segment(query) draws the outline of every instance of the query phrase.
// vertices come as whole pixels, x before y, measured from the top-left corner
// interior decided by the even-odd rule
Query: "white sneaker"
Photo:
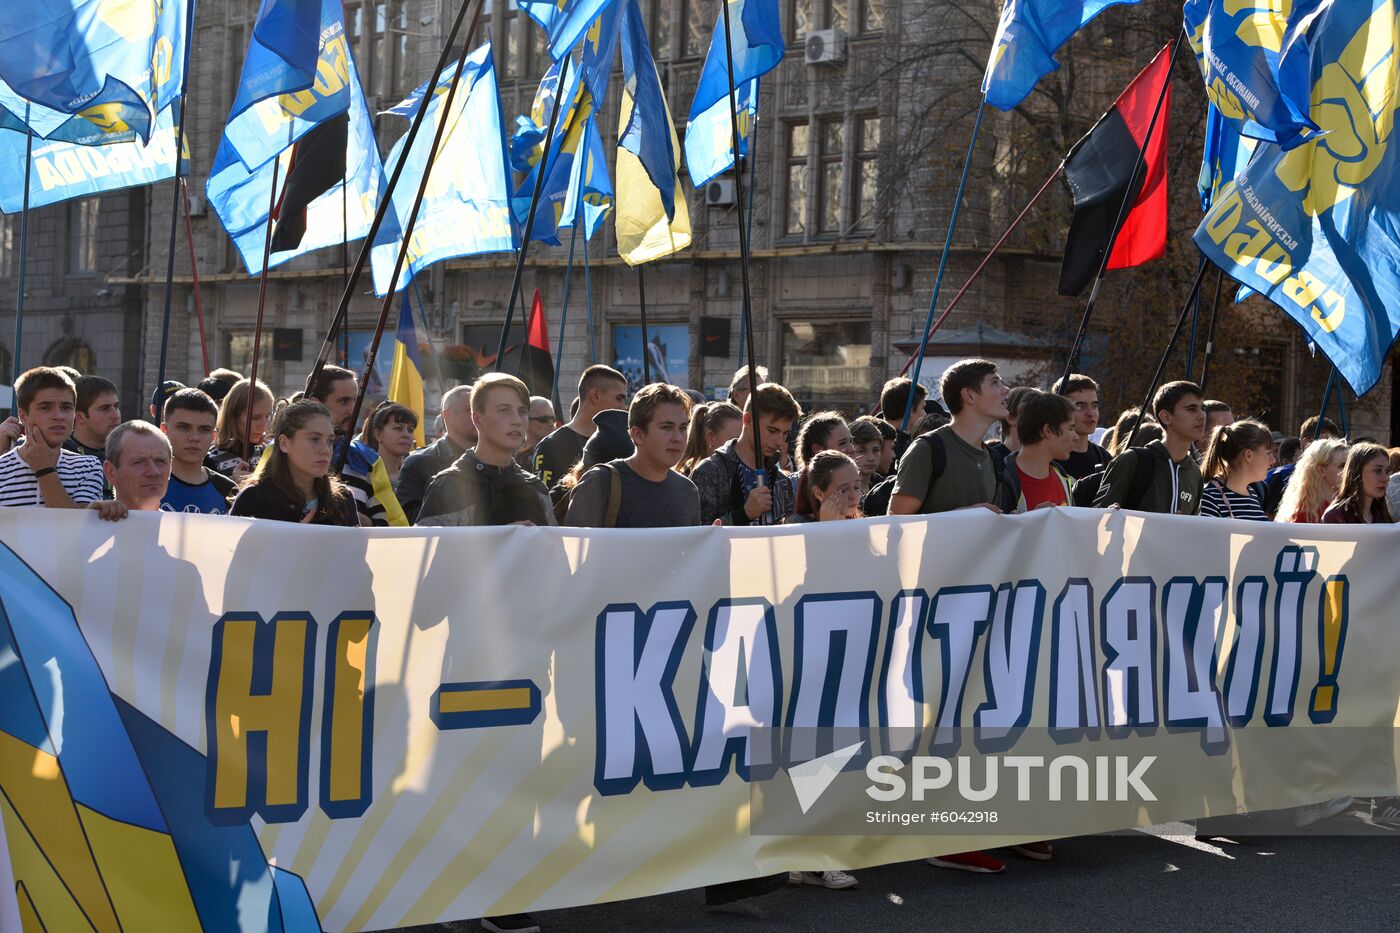
[[[833,890],[852,888],[858,885],[858,880],[852,875],[842,870],[831,870],[818,872],[789,872],[789,883],[795,885],[811,885],[818,886]]]
[[[1301,828],[1338,815],[1350,808],[1354,802],[1353,798],[1348,796],[1301,807],[1295,810],[1295,827]]]

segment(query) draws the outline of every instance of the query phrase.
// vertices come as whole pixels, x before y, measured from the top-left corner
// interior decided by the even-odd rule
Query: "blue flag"
[[[734,165],[732,130],[729,108],[730,83],[723,22],[717,19],[690,111],[685,140],[686,165],[697,188]],[[757,108],[757,78],[773,69],[783,59],[784,45],[776,0],[727,0],[724,7],[732,34],[736,110],[740,117],[740,150],[744,153]]]
[[[467,59],[450,112],[444,114],[446,95],[456,65],[445,70],[434,88],[424,126],[406,155],[405,182],[395,189],[390,210],[372,248],[371,263],[376,295],[385,295],[428,155],[435,127],[441,119],[448,121],[411,237],[404,270],[400,274],[396,290],[405,288],[415,275],[437,261],[471,255],[515,250],[519,241],[510,213],[510,187],[502,115],[490,43],[475,49]],[[410,117],[429,91],[426,83],[393,112]],[[406,135],[395,144],[387,159],[391,167],[403,157]]]
[[[1256,141],[1243,136],[1240,131],[1238,122],[1226,119],[1212,102],[1208,104],[1202,165],[1198,180],[1198,189],[1203,210],[1208,209],[1222,186],[1235,178],[1248,162],[1256,146]]]
[[[37,207],[123,188],[149,184],[173,177],[176,170],[176,131],[178,104],[171,104],[159,115],[149,142],[135,137],[127,141],[99,146],[35,139],[32,156],[30,206]],[[26,133],[21,132],[0,132],[0,163],[12,167],[12,171],[0,173],[0,210],[7,214],[18,213],[23,209],[23,167],[25,163]],[[180,169],[187,174],[189,153],[187,134]]]
[[[612,207],[614,198],[613,184],[609,175],[606,152],[594,117],[590,116],[584,130],[583,150],[574,154],[568,186],[568,196],[563,205],[558,229],[571,229],[576,222],[582,222],[584,241],[591,239]]]
[[[270,252],[268,267],[274,267],[307,252],[366,236],[384,185],[383,168],[373,130],[373,125],[352,59],[347,59],[351,104],[348,115],[344,177],[311,200],[305,209],[305,230],[294,247]],[[216,154],[206,186],[207,200],[233,241],[250,275],[261,273],[274,163],[270,160],[249,172],[226,137]],[[294,164],[295,149],[289,146],[278,172],[279,202],[285,203],[289,189],[289,166]],[[277,222],[281,225],[292,221],[284,213]],[[342,190],[345,210],[342,215]]]
[[[351,105],[351,65],[340,0],[262,0],[235,98],[223,137],[230,150],[250,171],[259,168],[321,122],[346,111]]]
[[[559,61],[573,48],[595,20],[614,0],[516,0],[520,9],[543,28],[548,39],[548,49],[552,60]]]
[[[537,181],[548,126],[557,100],[562,100],[564,109],[559,115],[536,216],[530,231],[530,240],[559,245],[558,228],[569,225],[565,222],[566,206],[574,189],[574,167],[580,153],[586,149],[594,108],[593,98],[579,70],[571,68],[563,96],[559,97],[558,86],[561,65],[557,62],[547,72],[537,90],[530,116],[517,117],[517,131],[511,138],[512,168],[524,175],[516,187],[512,202],[515,219],[523,235]],[[595,126],[591,132],[597,137]]]
[[[1284,48],[1296,66],[1306,62],[1312,101],[1326,101],[1311,112],[1323,134],[1291,150],[1265,143],[1237,179],[1223,187],[1195,235],[1195,243],[1226,273],[1281,307],[1338,368],[1358,396],[1375,385],[1400,325],[1400,187],[1393,182],[1400,170],[1400,154],[1392,130],[1400,97],[1396,56],[1400,38],[1395,0],[1332,0],[1320,6],[1305,34]]]
[[[1224,119],[1233,123],[1243,136],[1282,144],[1286,149],[1301,144],[1317,127],[1308,117],[1309,103],[1305,78],[1300,84],[1297,97],[1286,94],[1280,86],[1279,72],[1281,51],[1290,22],[1302,23],[1321,0],[1298,0],[1289,6],[1265,2],[1241,3],[1236,0],[1187,0],[1183,10],[1185,27],[1203,75],[1208,98]]]
[[[987,102],[1002,110],[1009,110],[1021,103],[1043,76],[1059,68],[1053,55],[1073,34],[1109,7],[1140,0],[1005,0],[982,86]]]
[[[608,85],[612,72],[620,37],[621,17],[625,4],[621,2],[610,2],[588,28],[581,46],[579,69],[585,83],[592,94],[596,105],[600,106],[606,101]]]
[[[667,219],[673,219],[675,214],[676,158],[673,127],[637,0],[626,0],[627,4],[622,16],[621,49],[625,89],[632,107],[619,135],[619,146],[636,156],[660,196]]]

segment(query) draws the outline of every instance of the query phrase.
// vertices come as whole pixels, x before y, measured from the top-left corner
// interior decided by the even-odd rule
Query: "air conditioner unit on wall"
[[[828,29],[809,32],[804,39],[804,60],[807,65],[834,64],[844,63],[846,56],[846,35],[843,29]]]
[[[725,177],[712,180],[706,185],[705,194],[706,204],[710,207],[733,207],[736,203],[736,187],[734,179]]]

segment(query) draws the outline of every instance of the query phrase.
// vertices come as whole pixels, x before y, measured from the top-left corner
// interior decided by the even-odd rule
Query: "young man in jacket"
[[[1200,469],[1191,455],[1192,445],[1200,442],[1205,435],[1206,417],[1200,388],[1190,381],[1175,381],[1160,387],[1152,400],[1152,409],[1164,431],[1164,440],[1151,442],[1144,447],[1126,449],[1108,465],[1094,505],[1101,508],[1115,506],[1146,512],[1192,515],[1199,514],[1203,483]]]
[[[794,512],[795,491],[791,478],[778,469],[777,462],[785,448],[790,428],[801,416],[801,408],[786,388],[771,382],[757,387],[753,397],[746,402],[740,436],[723,445],[696,466],[690,477],[699,491],[702,524],[710,524],[717,520],[726,525],[779,525]],[[761,466],[755,462],[755,433],[759,439],[765,461]]]

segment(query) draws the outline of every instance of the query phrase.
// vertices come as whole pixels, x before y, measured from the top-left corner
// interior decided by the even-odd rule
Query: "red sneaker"
[[[962,870],[977,873],[1001,873],[1005,867],[1004,863],[979,851],[933,857],[927,859],[928,864],[938,867]]]

